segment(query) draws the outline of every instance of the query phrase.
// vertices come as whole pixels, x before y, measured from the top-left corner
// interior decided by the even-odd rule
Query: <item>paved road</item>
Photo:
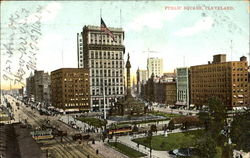
[[[97,141],[93,145],[91,142],[87,143],[88,142],[83,142],[80,144],[69,141],[70,137],[63,139],[63,143],[60,143],[60,138],[55,138],[54,140],[48,141],[43,141],[44,145],[45,144],[42,148],[44,150],[49,149],[49,153],[53,153],[53,156],[62,157],[86,157],[86,155],[84,156],[78,156],[82,154],[80,151],[85,152],[85,154],[90,152],[92,156],[89,157],[95,157],[118,158],[126,158],[128,157],[124,155],[104,144],[103,142]],[[15,121],[14,120],[11,122],[17,122],[22,121],[23,123],[26,118],[28,122],[28,123],[32,125],[34,127],[38,126],[37,123],[42,121],[46,119],[50,120],[50,124],[54,125],[62,130],[67,132],[70,136],[76,133],[82,132],[84,131],[79,131],[78,129],[70,127],[71,126],[67,125],[68,121],[74,121],[74,120],[71,115],[68,117],[67,115],[63,116],[60,115],[56,116],[50,116],[40,115],[38,111],[35,109],[32,110],[29,106],[27,108],[26,105],[21,102],[10,96],[7,96],[7,97],[11,104],[13,108]],[[84,129],[85,128],[89,128],[91,127],[87,125],[82,123],[76,122],[76,124]],[[16,101],[20,103],[19,110],[16,105]],[[95,154],[97,148],[99,152],[98,156]]]
[[[53,157],[78,158],[87,157],[89,154],[91,158],[100,158],[104,157],[104,156],[100,154],[96,154],[94,149],[91,148],[87,143],[83,143],[79,144],[79,143],[72,140],[71,136],[67,137],[67,136],[62,138],[58,137],[54,138],[56,139],[42,141],[44,142],[41,148],[44,150],[48,149],[52,156]],[[16,122],[21,121],[25,121],[23,120],[27,119],[28,123],[32,125],[33,127],[41,125],[40,121],[47,119],[49,119],[51,123],[57,126],[62,130],[67,132],[68,133],[72,134],[75,132],[79,133],[79,131],[70,127],[63,123],[59,121],[58,120],[59,117],[40,115],[38,111],[37,110],[33,110],[29,107],[26,107],[26,105],[22,104],[18,107],[16,107],[16,102],[21,102],[8,95],[8,100],[9,100],[14,111],[14,117]]]

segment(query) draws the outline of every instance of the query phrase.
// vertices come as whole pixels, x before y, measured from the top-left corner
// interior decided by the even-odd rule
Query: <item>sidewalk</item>
[[[146,147],[146,148],[145,150],[145,146],[141,145],[140,144],[138,149],[137,145],[138,144],[132,141],[130,136],[121,136],[123,137],[119,137],[118,139],[121,143],[130,147],[136,150],[146,154],[149,156],[150,154],[150,149]],[[167,151],[160,151],[152,150],[152,158],[172,158],[169,155]]]
[[[95,141],[95,144],[90,143],[92,144],[89,145],[94,149],[98,149],[100,154],[107,158],[128,158],[128,157],[124,155],[112,148],[107,146],[108,145],[106,145],[101,141]]]

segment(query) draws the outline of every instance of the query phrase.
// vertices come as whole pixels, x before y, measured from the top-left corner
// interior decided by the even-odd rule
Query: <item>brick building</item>
[[[239,61],[234,61],[226,62],[226,55],[222,54],[214,55],[213,63],[209,62],[207,65],[190,66],[190,76],[191,80],[190,84],[191,94],[191,104],[198,106],[206,105],[209,98],[214,96],[219,98],[224,104],[228,106],[229,109],[233,109],[235,107],[242,107],[247,106],[248,102],[249,95],[248,84],[248,67],[246,57],[241,57]]]
[[[174,105],[176,104],[177,96],[177,91],[176,82],[167,82],[166,85],[166,105]]]
[[[90,94],[89,96],[90,91],[89,86],[89,71],[88,69],[80,68],[62,68],[51,72],[51,94],[52,106],[56,107],[56,108],[65,110],[66,111],[89,111],[90,109]]]

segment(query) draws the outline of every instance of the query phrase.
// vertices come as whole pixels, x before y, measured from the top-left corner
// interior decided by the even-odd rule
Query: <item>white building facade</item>
[[[163,60],[162,58],[152,57],[147,59],[147,64],[148,78],[150,78],[153,73],[155,75],[153,76],[157,76],[159,77],[163,75]]]
[[[82,32],[76,36],[82,36],[77,38],[78,42],[78,67],[81,68],[81,67],[88,68],[90,73],[90,105],[92,111],[104,111],[104,97],[105,99],[106,110],[108,111],[117,99],[124,96],[125,91],[124,86],[124,58],[125,48],[123,44],[124,36],[124,31],[120,28],[108,28],[114,34],[115,41],[107,34],[101,31],[100,27],[92,26],[84,26]],[[81,56],[81,49],[83,54]]]

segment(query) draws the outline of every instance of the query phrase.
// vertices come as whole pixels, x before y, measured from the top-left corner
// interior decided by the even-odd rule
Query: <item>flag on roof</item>
[[[105,23],[101,17],[101,31],[103,31],[109,35],[109,37],[110,35],[114,42],[115,40],[116,42],[114,35],[107,27]]]

